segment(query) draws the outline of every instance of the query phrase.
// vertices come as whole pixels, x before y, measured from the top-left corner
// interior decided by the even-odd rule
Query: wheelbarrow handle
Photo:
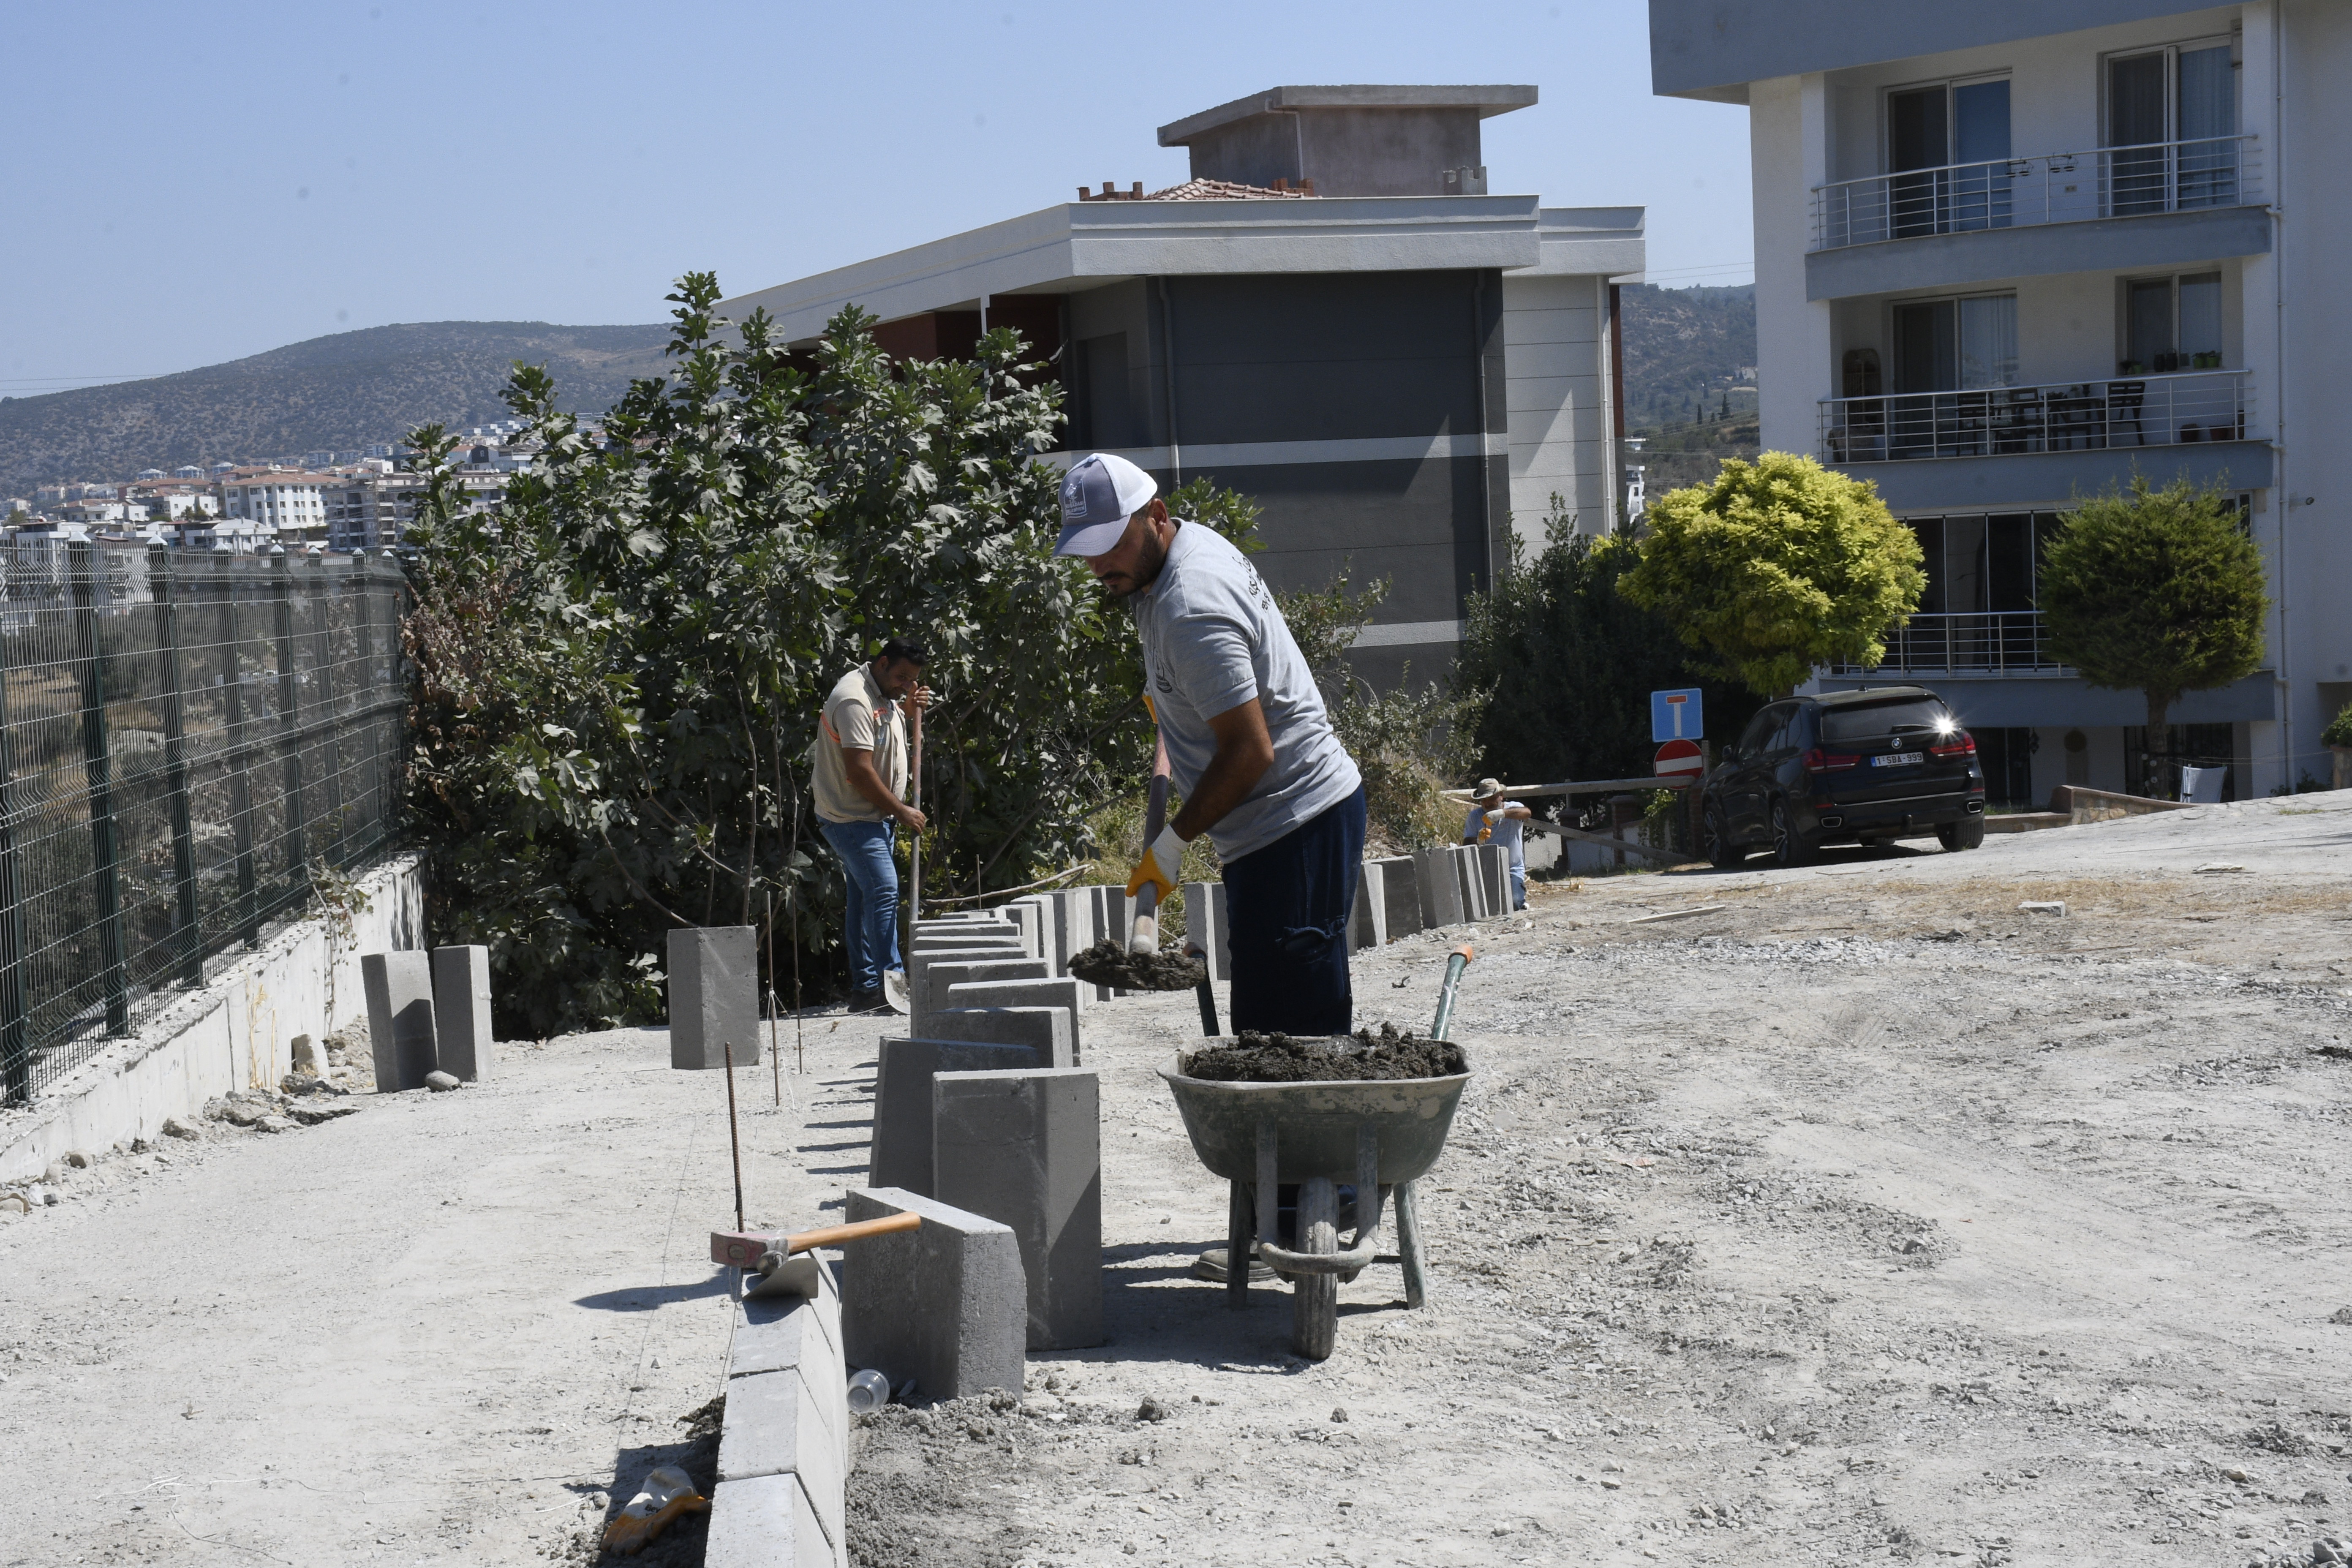
[[[1475,957],[1474,950],[1466,943],[1454,949],[1448,958],[1447,966],[1429,1037],[1434,1040],[1448,1039],[1458,984],[1468,964]]]

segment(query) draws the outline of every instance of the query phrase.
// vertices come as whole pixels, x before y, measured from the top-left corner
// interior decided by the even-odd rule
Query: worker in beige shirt
[[[894,637],[885,642],[877,658],[844,674],[826,698],[811,755],[814,801],[821,833],[843,862],[848,883],[845,941],[854,990],[848,1009],[856,1014],[884,1009],[883,976],[902,969],[898,935],[898,881],[894,855],[895,829],[901,825],[918,835],[925,828],[924,815],[904,802],[908,778],[908,715],[927,705],[930,694],[919,679],[929,656],[921,645]]]

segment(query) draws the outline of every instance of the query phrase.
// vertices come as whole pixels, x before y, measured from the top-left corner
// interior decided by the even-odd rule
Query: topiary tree
[[[1819,666],[1837,659],[1871,667],[1885,658],[1884,635],[1915,611],[1926,584],[1920,547],[1913,531],[1891,515],[1870,483],[1833,472],[1808,457],[1766,451],[1752,463],[1727,459],[1713,484],[1672,490],[1650,506],[1639,564],[1620,579],[1619,589],[1633,603],[1661,614],[1685,642],[1710,656],[1716,668],[1766,696],[1785,695]]]
[[[2113,487],[2063,515],[2059,529],[2044,548],[2039,574],[2039,597],[2048,650],[2097,688],[2140,690],[2146,699],[2149,765],[2169,751],[2168,712],[2184,693],[2230,684],[2253,672],[2261,665],[2269,603],[2263,561],[2229,494],[2180,479],[2159,489],[2136,475],[2127,492]]]

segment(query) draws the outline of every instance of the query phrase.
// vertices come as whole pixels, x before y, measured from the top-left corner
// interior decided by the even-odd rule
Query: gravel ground
[[[865,1419],[852,1500],[856,1560],[897,1568],[1031,1563],[2273,1563],[2352,1533],[2352,1289],[2342,1173],[2352,1152],[2352,795],[2334,794],[2013,837],[1965,855],[1839,853],[1807,871],[1685,872],[1538,887],[1527,919],[1480,930],[1455,1027],[1478,1076],[1423,1200],[1434,1271],[1429,1309],[1408,1313],[1392,1264],[1343,1287],[1337,1353],[1317,1365],[1289,1355],[1286,1290],[1259,1287],[1241,1315],[1188,1268],[1222,1234],[1225,1194],[1194,1160],[1155,1069],[1198,1032],[1189,994],[1114,1000],[1086,1016],[1087,1062],[1103,1075],[1108,1344],[1032,1360],[1028,1390]],[[0,1207],[0,1439],[20,1468],[0,1562],[576,1562],[618,1493],[655,1463],[698,1457],[686,1417],[719,1391],[728,1320],[702,1233],[732,1221],[722,1084],[667,1069],[661,1034],[632,1030],[511,1050],[499,1083],[445,1095],[353,1096],[359,1113],[274,1134],[209,1121],[161,1153],[103,1152],[23,1219]],[[806,1073],[744,1078],[744,1178],[754,1223],[820,1219],[863,1173],[877,1020],[810,1022]],[[1359,955],[1359,1024],[1424,1026],[1454,932]],[[664,1552],[693,1562],[698,1525]]]

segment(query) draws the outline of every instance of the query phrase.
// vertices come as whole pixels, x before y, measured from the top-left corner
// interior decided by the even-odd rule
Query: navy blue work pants
[[[1355,900],[1367,826],[1367,797],[1361,785],[1353,794],[1275,842],[1223,865],[1232,968],[1230,1008],[1233,1032],[1284,1033],[1296,1037],[1344,1035],[1353,1030],[1346,928]]]

